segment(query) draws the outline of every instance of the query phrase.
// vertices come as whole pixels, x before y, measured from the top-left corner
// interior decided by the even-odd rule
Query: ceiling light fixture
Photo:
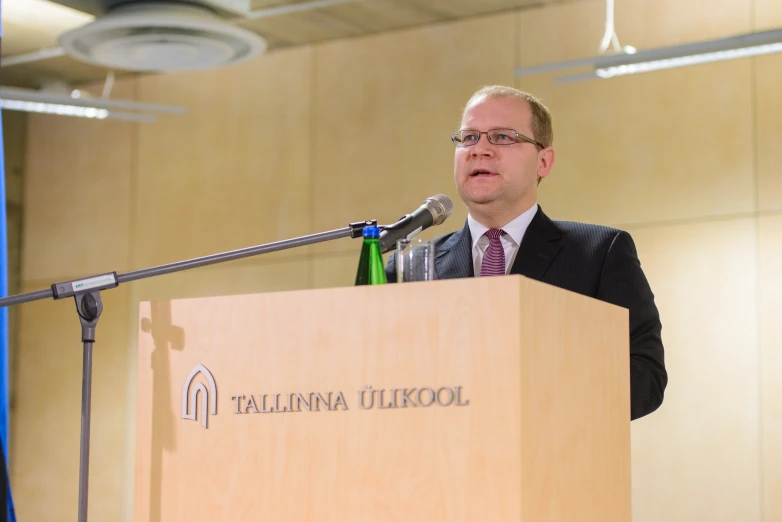
[[[654,71],[664,69],[681,67],[734,59],[770,54],[782,51],[782,41],[774,43],[709,52],[703,52],[674,57],[658,59],[612,66],[606,66],[595,70],[595,75],[601,78],[611,78],[617,76]]]
[[[79,117],[87,118],[104,119],[108,117],[109,111],[105,109],[100,109],[92,107],[83,107],[71,105],[12,100],[0,99],[0,108],[7,110],[52,114]]]
[[[79,96],[42,91],[5,87],[1,87],[0,92],[0,106],[4,109],[97,119],[111,119],[140,122],[156,122],[158,117],[148,112],[159,112],[173,114],[185,114],[185,109],[179,106],[165,105],[113,99],[95,99],[87,97],[83,91],[79,92]],[[124,109],[138,112],[118,112],[113,109]]]
[[[515,76],[527,76],[568,69],[588,67],[593,70],[584,73],[562,76],[555,79],[555,83],[567,83],[598,78],[607,79],[628,75],[750,57],[782,52],[782,29],[777,29],[688,44],[657,48],[639,51],[630,46],[620,46],[614,28],[614,0],[606,0],[606,28],[599,50],[601,54],[594,57],[515,69]],[[609,43],[613,43],[612,53],[606,53]]]

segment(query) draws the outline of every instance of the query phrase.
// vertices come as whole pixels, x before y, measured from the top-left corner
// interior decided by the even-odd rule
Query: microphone
[[[446,195],[440,194],[426,199],[422,205],[411,214],[407,214],[394,224],[382,228],[379,238],[382,253],[396,249],[396,241],[416,234],[431,226],[443,223],[452,212],[454,207],[452,200]]]

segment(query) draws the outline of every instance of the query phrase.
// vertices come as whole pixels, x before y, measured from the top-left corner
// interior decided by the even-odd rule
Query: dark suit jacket
[[[629,309],[630,345],[631,419],[636,419],[655,411],[662,403],[667,381],[661,332],[661,325],[653,294],[640,265],[633,240],[627,232],[602,226],[550,220],[540,206],[524,235],[510,273],[518,274]],[[471,234],[466,222],[463,229],[435,239],[435,279],[474,277]],[[388,282],[396,282],[395,255],[391,254],[386,269]]]

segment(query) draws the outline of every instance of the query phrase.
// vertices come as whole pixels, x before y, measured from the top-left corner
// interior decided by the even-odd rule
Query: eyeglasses
[[[467,147],[472,146],[478,143],[482,134],[486,134],[489,143],[496,145],[512,145],[523,141],[531,143],[535,145],[541,149],[545,148],[544,145],[537,141],[521,134],[512,129],[493,129],[486,132],[482,132],[475,130],[460,130],[455,132],[451,138],[454,144],[458,147]]]

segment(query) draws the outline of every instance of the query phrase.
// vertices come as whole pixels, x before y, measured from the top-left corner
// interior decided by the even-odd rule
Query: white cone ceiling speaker
[[[86,25],[62,34],[59,39],[60,44],[67,54],[81,61],[115,69],[151,72],[158,72],[215,68],[242,62],[260,54],[266,50],[267,42],[256,33],[228,24],[207,8],[196,5],[159,2],[124,4],[114,8],[105,15]]]

